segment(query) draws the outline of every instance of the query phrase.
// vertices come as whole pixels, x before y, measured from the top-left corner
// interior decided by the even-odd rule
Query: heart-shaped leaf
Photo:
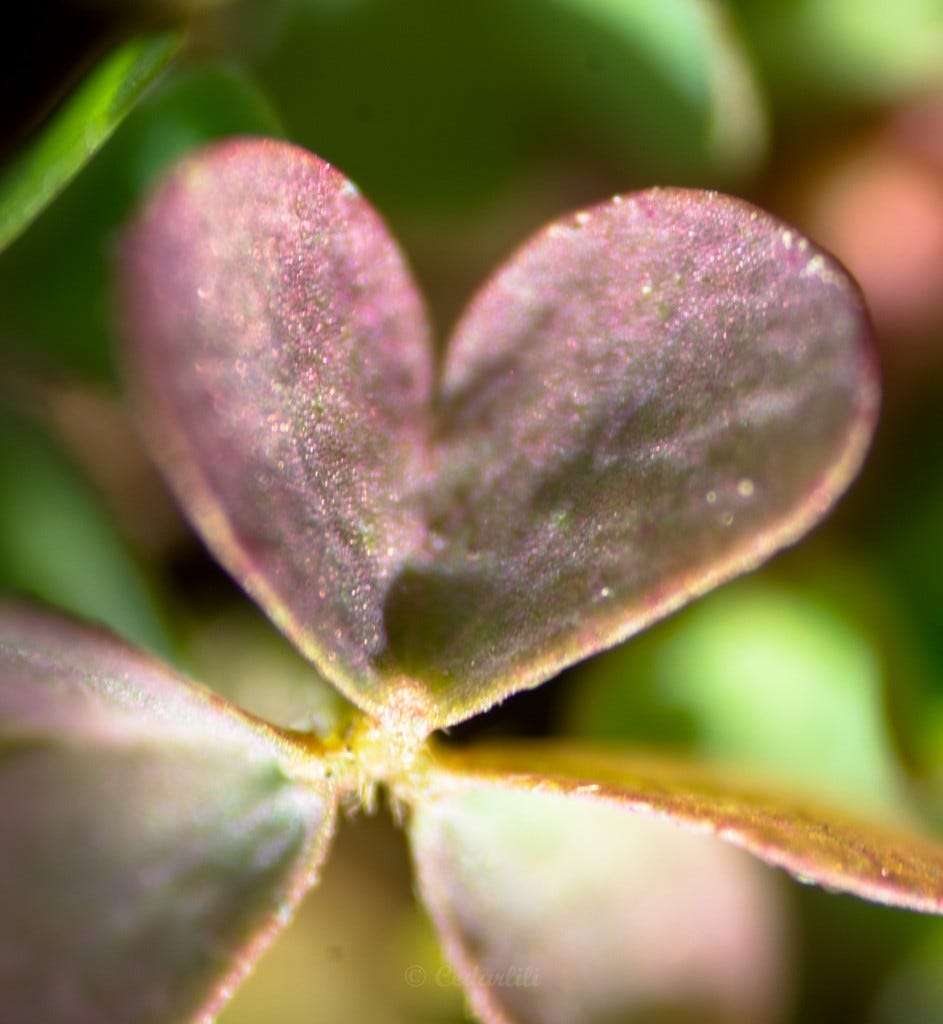
[[[802,880],[890,906],[943,915],[943,846],[920,834],[904,818],[891,824],[877,824],[819,807],[817,802],[763,785],[750,785],[732,773],[708,764],[550,744],[519,744],[512,747],[479,747],[441,756],[443,765],[423,800],[437,798],[437,792],[460,792],[463,787],[550,791],[621,806],[627,813],[668,819],[717,836]]]
[[[446,678],[451,688],[450,703],[473,712],[508,693],[541,682],[566,665],[626,637],[711,587],[750,568],[803,533],[825,512],[858,466],[876,414],[877,393],[865,317],[857,289],[834,263],[786,227],[742,202],[711,193],[659,190],[615,200],[547,228],[522,248],[475,299],[450,341],[439,393],[438,473],[427,551],[410,568],[410,579],[388,597],[387,621],[408,620],[408,651],[421,678]]]
[[[878,406],[868,327],[858,291],[837,264],[782,224],[741,201],[710,193],[660,189],[615,200],[552,225],[524,246],[475,299],[452,338],[434,397],[427,326],[414,287],[382,223],[345,179],[318,159],[286,144],[245,140],[204,151],[184,163],[149,204],[125,246],[123,305],[134,389],[165,471],[216,553],[322,671],[365,710],[418,734],[465,718],[626,636],[796,539],[824,514],[858,467]]]
[[[0,610],[0,814],[3,824],[0,865],[0,987],[4,1019],[50,1024],[120,1021],[177,1024],[182,1020],[209,1020],[288,917],[300,897],[313,882],[333,830],[335,795],[325,780],[297,781],[291,777],[291,752],[275,733],[102,632],[31,610],[3,606]]]
[[[631,813],[617,803],[586,799],[564,790],[445,775],[434,780],[413,809],[410,834],[420,891],[478,1018],[491,1024],[600,1024],[626,1020],[760,1022],[780,1019],[789,957],[774,879],[747,855],[714,838],[645,814]]]

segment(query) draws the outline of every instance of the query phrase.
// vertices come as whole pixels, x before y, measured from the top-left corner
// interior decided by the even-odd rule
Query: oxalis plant
[[[5,1022],[211,1021],[317,878],[341,810],[373,805],[380,788],[409,834],[419,892],[478,1020],[519,1024],[611,1020],[625,992],[646,983],[632,966],[646,951],[652,860],[668,865],[692,903],[716,890],[726,902],[684,937],[684,910],[670,918],[707,995],[734,941],[724,911],[751,894],[730,866],[740,848],[807,881],[912,910],[943,913],[943,851],[904,825],[876,826],[730,779],[703,765],[557,743],[449,748],[431,737],[633,633],[797,539],[824,516],[860,465],[875,421],[879,392],[860,292],[838,264],[795,231],[745,202],[713,193],[660,188],[618,198],[553,223],[525,243],[474,299],[439,356],[415,284],[381,220],[350,182],[320,159],[283,142],[245,139],[218,144],[184,160],[155,192],[121,244],[119,304],[129,391],[155,455],[183,507],[213,552],[310,662],[359,710],[335,735],[291,731],[255,718],[100,629],[30,607],[6,605],[0,615],[0,817],[0,988]],[[760,1019],[746,996],[726,1016]]]

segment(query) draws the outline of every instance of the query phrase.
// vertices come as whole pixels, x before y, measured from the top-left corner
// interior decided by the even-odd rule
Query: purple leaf
[[[715,835],[802,880],[886,905],[943,915],[943,846],[920,834],[905,820],[889,823],[874,823],[817,806],[816,802],[763,785],[753,785],[707,764],[548,744],[519,744],[512,747],[476,747],[445,756],[438,786],[444,790],[487,787],[567,793],[577,798],[621,806],[628,813],[671,820]],[[434,786],[423,798],[436,797]]]
[[[412,812],[410,835],[420,892],[478,1017],[489,1024],[602,1024],[613,1021],[660,1019],[732,1022],[780,1020],[788,985],[789,949],[775,879],[749,856],[712,837],[648,815],[631,813],[617,803],[586,799],[567,791],[445,775],[433,780]]]
[[[0,813],[4,833],[0,853],[0,987],[4,1019],[50,1024],[96,1024],[101,1021],[168,1022],[210,1020],[291,913],[301,896],[313,882],[333,831],[335,795],[323,779],[300,782],[291,777],[294,754],[276,733],[102,632],[36,611],[0,606]]]
[[[386,591],[426,532],[413,495],[425,473],[432,352],[422,305],[399,253],[377,216],[347,180],[317,158],[278,142],[254,141],[218,145],[183,163],[146,210],[124,246],[125,301],[131,382],[154,449],[178,495],[214,552],[303,652],[348,696],[376,715],[394,703],[408,717],[410,685],[384,655],[383,603]]]
[[[836,263],[772,217],[738,200],[712,193],[657,189],[612,201],[554,224],[526,243],[474,300],[452,337],[442,377],[433,541],[412,572],[407,604],[429,613],[414,620],[408,639],[423,677],[449,680],[449,714],[466,715],[621,640],[797,539],[824,515],[857,470],[872,432],[879,400],[868,324],[859,291]]]
[[[245,140],[209,149],[186,161],[146,208],[125,246],[123,306],[133,388],[166,473],[214,551],[295,642],[350,699],[397,729],[416,735],[467,718],[516,690],[536,685],[567,664],[620,641],[694,596],[753,566],[809,529],[831,506],[861,462],[876,415],[878,393],[859,291],[836,263],[781,223],[741,201],[710,193],[656,190],[618,199],[551,225],[524,246],[473,301],[448,348],[437,394],[432,398],[431,347],[421,305],[398,253],[380,221],[345,179],[319,159],[285,144]]]

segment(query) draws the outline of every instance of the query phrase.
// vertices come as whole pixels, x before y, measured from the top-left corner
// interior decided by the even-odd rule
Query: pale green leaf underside
[[[665,1019],[767,1022],[777,1019],[786,986],[787,940],[775,881],[752,858],[728,845],[650,815],[628,813],[616,803],[582,799],[560,789],[522,786],[511,780],[442,777],[435,781],[414,808],[409,830],[421,896],[435,922],[456,972],[463,978],[475,1014],[489,1024],[607,1024],[614,1021]]]
[[[763,783],[752,785],[741,776],[700,763],[570,746],[522,745],[512,747],[485,747],[466,750],[445,760],[450,772],[441,776],[444,794],[477,788],[559,792],[580,799],[618,805],[627,813],[667,819],[715,835],[802,880],[883,904],[943,915],[943,845],[918,833],[908,822],[875,823],[820,806],[818,802]]]
[[[43,1024],[86,1024],[103,1021],[167,1024],[209,1019],[282,924],[315,877],[334,825],[334,796],[326,785],[300,784],[287,777],[287,757],[274,734],[106,634],[31,610],[0,608],[0,816],[3,822],[0,868],[0,985],[5,1019]]]
[[[435,393],[432,352],[421,302],[398,250],[372,209],[337,171],[292,145],[239,139],[192,156],[162,185],[129,234],[122,269],[124,327],[133,392],[167,476],[219,558],[345,696],[394,727],[420,734],[467,718],[515,691],[539,684],[567,665],[615,643],[798,538],[827,512],[859,465],[874,425],[877,397],[869,329],[859,293],[840,266],[786,226],[742,201],[711,193],[658,189],[620,198],[552,224],[527,242],[480,291],[453,332]]]
[[[10,244],[42,211],[71,180],[106,141],[129,112],[143,91],[180,48],[180,34],[164,33],[138,37],[120,46],[100,62],[52,117],[0,173],[0,251]]]

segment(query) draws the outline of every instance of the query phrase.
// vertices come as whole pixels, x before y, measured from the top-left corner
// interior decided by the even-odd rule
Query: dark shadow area
[[[390,586],[384,606],[384,622],[388,644],[386,656],[402,671],[437,689],[459,684],[466,652],[487,650],[496,631],[495,624],[484,621],[481,612],[482,607],[492,607],[497,603],[490,587],[481,576],[473,573],[430,567],[426,568],[406,568]]]
[[[114,41],[119,20],[114,7],[111,11],[89,5],[63,0],[33,0],[29,3],[11,5],[7,8],[0,50],[0,160],[4,159],[36,129]]]

